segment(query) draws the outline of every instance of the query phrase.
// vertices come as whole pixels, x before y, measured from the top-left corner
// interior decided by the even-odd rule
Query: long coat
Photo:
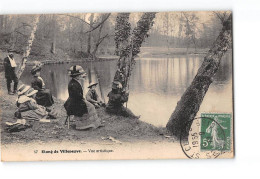
[[[7,79],[14,80],[16,78],[15,67],[12,67],[10,61],[8,57],[7,56],[4,60],[5,77]]]
[[[83,116],[83,114],[88,112],[85,100],[83,96],[83,90],[81,85],[77,80],[73,79],[69,82],[68,88],[69,96],[69,97],[65,103],[64,106],[66,110],[68,115],[72,115],[79,116],[79,117]]]

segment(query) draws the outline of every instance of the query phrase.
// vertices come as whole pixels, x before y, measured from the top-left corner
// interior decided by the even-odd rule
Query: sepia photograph
[[[0,77],[1,87],[0,91],[1,149],[1,161],[44,161],[77,160],[124,160],[147,159],[201,159],[234,158],[234,124],[233,43],[233,30],[232,11],[168,11],[166,12],[125,12],[103,13],[66,13],[44,14],[8,14],[0,15]]]

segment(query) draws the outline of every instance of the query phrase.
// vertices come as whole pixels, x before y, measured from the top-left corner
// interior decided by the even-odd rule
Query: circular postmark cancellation
[[[225,153],[230,151],[231,145],[231,118],[232,120],[231,114],[207,113],[202,113],[200,117],[197,117],[190,121],[187,121],[182,129],[180,136],[180,143],[182,150],[187,157],[191,159],[211,159],[216,158]]]

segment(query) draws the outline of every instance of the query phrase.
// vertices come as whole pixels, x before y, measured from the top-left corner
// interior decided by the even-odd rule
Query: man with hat
[[[6,78],[8,93],[9,95],[13,95],[17,92],[18,80],[17,76],[15,72],[15,68],[17,67],[16,63],[14,59],[14,56],[11,50],[8,50],[8,55],[4,60],[5,77]],[[12,81],[14,82],[14,87],[12,92],[11,90],[11,85]]]
[[[72,79],[69,83],[68,88],[69,97],[66,101],[64,105],[68,115],[73,115],[77,117],[79,117],[79,119],[76,123],[76,129],[78,130],[82,130],[90,128],[96,128],[100,126],[101,126],[101,121],[97,115],[96,109],[95,109],[94,105],[93,105],[84,98],[83,93],[83,89],[80,80],[82,80],[86,77],[86,73],[82,67],[78,65],[73,65],[69,70],[69,74]]]
[[[88,85],[89,90],[86,95],[86,97],[87,101],[94,105],[97,109],[98,108],[103,105],[104,105],[104,103],[100,98],[96,91],[96,85],[97,87],[98,83],[91,82],[89,86]]]
[[[33,67],[31,71],[32,76],[33,74],[33,79],[31,83],[31,87],[38,91],[35,99],[36,99],[37,104],[41,105],[45,107],[49,107],[53,105],[54,103],[54,101],[51,93],[50,90],[45,88],[45,84],[41,76],[40,77],[41,68],[42,64],[38,62],[36,62],[36,63]]]
[[[129,93],[124,91],[122,91],[122,85],[120,82],[116,81],[115,80],[112,84],[112,91],[109,92],[108,96],[109,100],[107,105],[106,107],[106,111],[110,113],[116,114],[117,115],[121,115],[125,117],[129,117],[140,118],[136,116],[131,112],[131,111],[123,106],[124,103],[128,101]]]

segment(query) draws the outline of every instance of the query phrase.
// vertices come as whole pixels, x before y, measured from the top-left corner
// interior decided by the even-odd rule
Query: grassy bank
[[[18,96],[12,96],[7,94],[6,85],[3,73],[0,73],[1,93],[0,99],[1,101],[1,132],[2,144],[16,143],[39,142],[47,142],[54,141],[52,142],[71,141],[102,141],[110,136],[122,142],[155,141],[161,141],[172,142],[173,138],[166,137],[162,134],[165,134],[165,128],[158,128],[154,126],[141,121],[138,119],[134,119],[126,118],[121,116],[111,115],[107,114],[103,108],[98,109],[98,114],[105,126],[94,130],[92,129],[85,131],[79,131],[72,129],[68,129],[64,124],[66,117],[66,113],[63,104],[65,102],[55,99],[55,103],[54,108],[59,112],[57,120],[47,123],[34,122],[33,127],[29,128],[24,131],[17,132],[11,133],[5,130],[5,122],[15,122],[14,116],[14,112],[16,109],[15,101]]]

